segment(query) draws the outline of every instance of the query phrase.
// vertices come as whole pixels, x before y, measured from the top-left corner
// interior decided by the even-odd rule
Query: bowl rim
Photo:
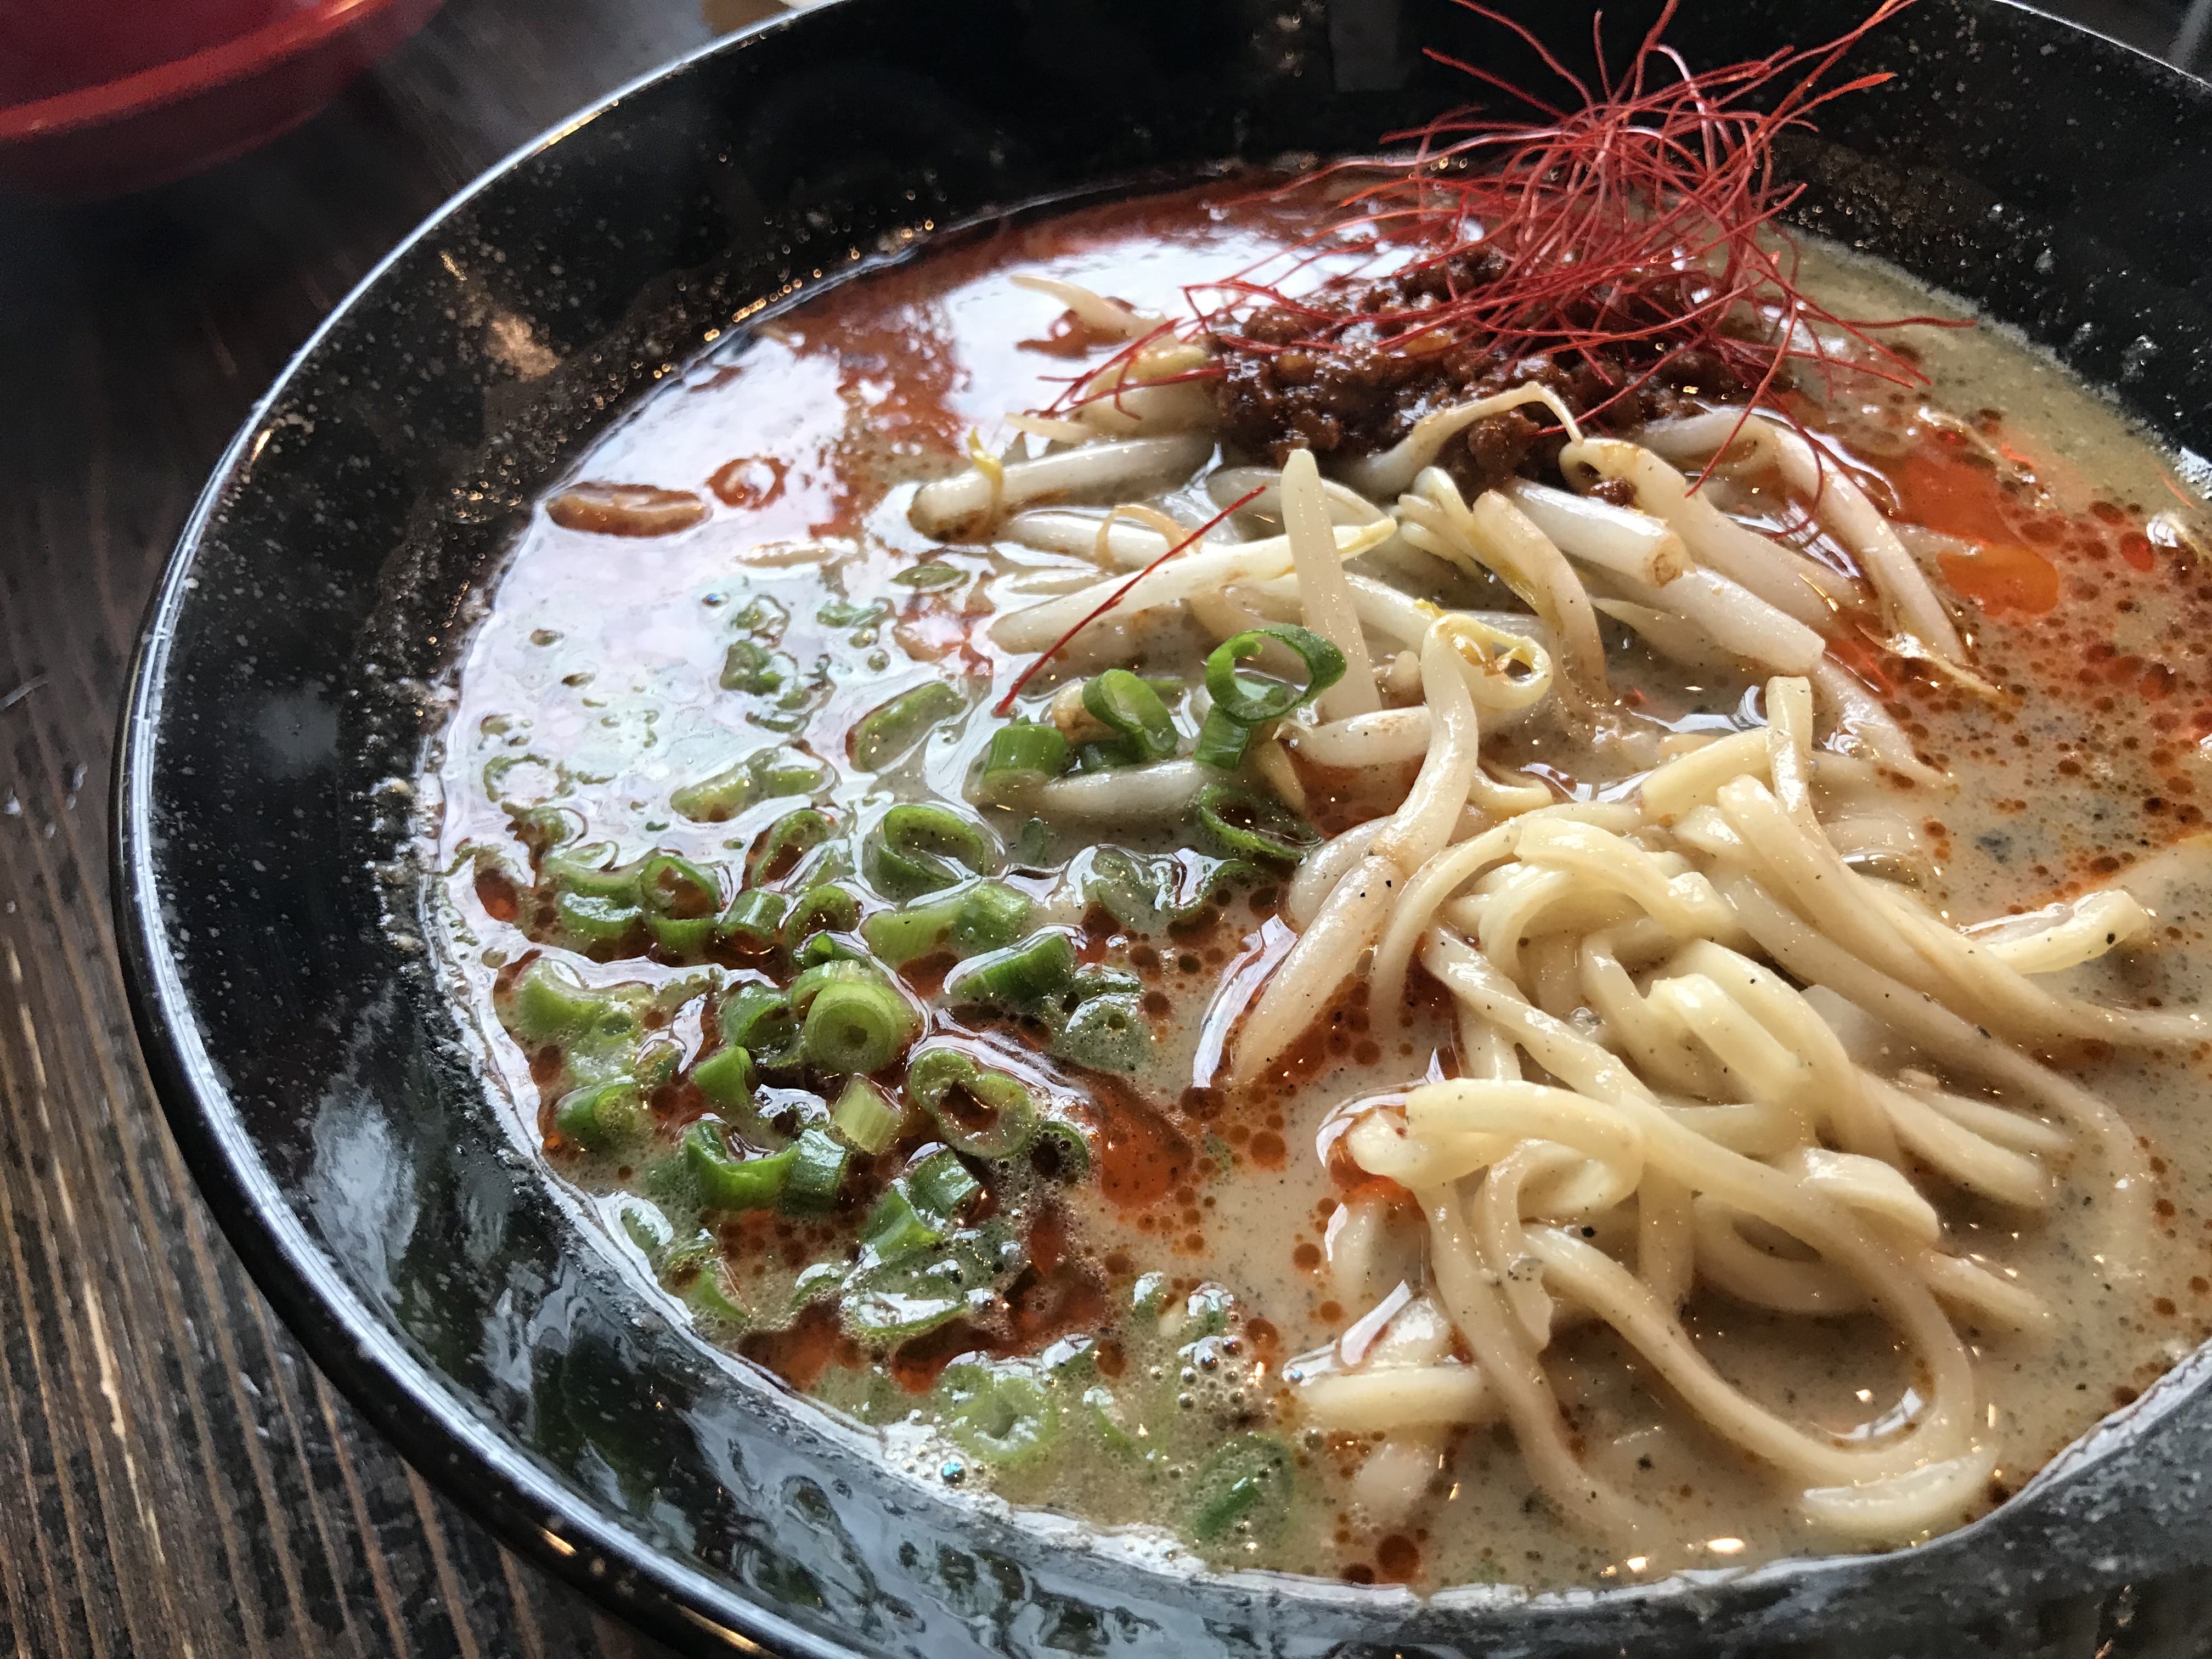
[[[362,1301],[334,1256],[308,1231],[261,1155],[205,1045],[168,938],[156,880],[152,787],[166,675],[177,614],[195,586],[201,551],[224,497],[258,458],[266,422],[304,368],[394,267],[517,169],[623,102],[683,76],[705,58],[738,51],[838,4],[816,0],[712,39],[623,83],[498,158],[410,231],[338,300],[251,408],[193,502],[140,624],[123,703],[110,799],[109,872],[126,1000],[158,1101],[202,1196],[252,1279],[310,1358],[406,1462],[502,1543],[596,1603],[684,1651],[768,1654],[773,1659],[862,1659],[863,1650],[799,1625],[730,1579],[653,1547],[532,1458],[425,1363]],[[2187,81],[2202,80],[2148,52],[2050,9],[2049,0],[1966,0],[1966,3],[2026,15]],[[1757,1578],[1863,1560],[1863,1556],[1784,1556],[1749,1571]],[[311,15],[365,19],[410,0],[327,0]],[[1638,1601],[1689,1586],[1679,1580],[1601,1592]],[[0,108],[0,143],[9,138],[9,116],[41,105]]]
[[[390,11],[409,5],[412,0],[318,0],[318,3],[240,35],[144,70],[33,100],[0,106],[0,144],[48,138],[136,115],[270,70]]]

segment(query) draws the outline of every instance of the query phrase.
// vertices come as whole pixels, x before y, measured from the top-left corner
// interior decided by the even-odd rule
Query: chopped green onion
[[[879,623],[892,614],[892,606],[883,599],[871,599],[863,604],[833,599],[818,606],[816,620],[826,627],[836,629],[855,629]]]
[[[1124,1423],[1118,1401],[1111,1389],[1102,1384],[1089,1387],[1080,1397],[1085,1411],[1083,1418],[1101,1442],[1117,1455],[1150,1460],[1146,1449]]]
[[[683,1293],[683,1298],[694,1315],[734,1332],[745,1330],[752,1322],[751,1314],[740,1299],[731,1277],[726,1261],[718,1255],[714,1260],[702,1263],[693,1280]]]
[[[802,971],[836,961],[849,961],[875,968],[862,942],[856,942],[852,936],[823,929],[805,935],[791,954],[794,966]]]
[[[1150,1027],[1142,1014],[1137,996],[1126,993],[1095,995],[1079,1004],[1068,1018],[1053,1043],[1054,1052],[1091,1069],[1126,1073],[1136,1071],[1149,1054],[1152,1040]]]
[[[1105,909],[1121,927],[1136,933],[1150,934],[1164,925],[1172,896],[1173,865],[1171,860],[1144,858],[1117,847],[1103,846],[1093,851],[1081,884],[1085,902]]]
[[[946,1235],[943,1216],[917,1206],[903,1178],[894,1181],[872,1207],[862,1230],[863,1249],[876,1262],[887,1262],[941,1242]]]
[[[1056,727],[1018,720],[994,732],[978,782],[979,795],[986,801],[1001,804],[1019,797],[1060,774],[1067,763],[1069,747],[1066,738]]]
[[[647,913],[645,919],[654,941],[665,955],[680,960],[695,960],[704,956],[715,939],[718,921],[713,916],[678,919]]]
[[[1132,1287],[1132,1310],[1136,1315],[1157,1319],[1164,1314],[1170,1287],[1167,1277],[1163,1272],[1152,1271],[1140,1275]]]
[[[719,921],[720,933],[746,951],[757,952],[769,949],[777,942],[788,901],[782,894],[759,889],[749,889],[736,895]]]
[[[1191,1477],[1189,1510],[1191,1534],[1202,1543],[1215,1543],[1236,1528],[1260,1534],[1277,1530],[1287,1515],[1293,1486],[1293,1459],[1287,1447],[1268,1437],[1249,1433],[1222,1443],[1205,1458]]]
[[[627,901],[640,903],[650,913],[680,919],[712,916],[721,905],[721,866],[702,865],[667,849],[656,849],[636,863],[634,872],[634,897],[625,894]]]
[[[591,1152],[611,1152],[640,1136],[648,1122],[638,1083],[625,1076],[587,1085],[562,1096],[554,1106],[554,1125],[562,1134]]]
[[[898,910],[876,913],[861,924],[861,934],[877,957],[895,968],[946,949],[961,957],[1002,946],[1020,936],[1032,902],[1019,890],[994,881],[982,880],[948,896]]]
[[[895,969],[927,957],[943,948],[960,902],[957,899],[945,899],[925,904],[874,913],[862,921],[860,933],[875,956]]]
[[[586,953],[594,949],[617,945],[642,921],[643,913],[638,907],[613,899],[563,892],[556,901],[556,913],[564,939]]]
[[[811,794],[828,787],[834,779],[830,766],[799,749],[781,746],[754,755],[747,763],[757,781],[758,796],[771,799]]]
[[[1319,696],[1342,678],[1346,667],[1342,653],[1330,641],[1303,628],[1285,623],[1240,633],[1220,644],[1206,659],[1206,683],[1213,708],[1232,721],[1249,726],[1282,717],[1297,706]],[[1259,655],[1271,640],[1287,647],[1302,659],[1308,677],[1304,684],[1237,674],[1237,665]]]
[[[719,682],[723,689],[763,696],[780,690],[796,672],[795,662],[750,640],[741,639],[729,646]]]
[[[1200,726],[1192,757],[1201,764],[1223,770],[1234,770],[1242,764],[1255,729],[1250,726],[1238,723],[1218,708],[1210,709]]]
[[[903,756],[931,729],[966,709],[968,698],[948,681],[934,680],[913,688],[863,715],[853,728],[848,743],[854,764],[864,770],[878,770]]]
[[[723,1042],[746,1049],[757,1065],[772,1067],[791,1065],[797,1059],[799,1027],[787,997],[772,988],[755,983],[737,986],[726,994],[718,1010],[718,1025]]]
[[[794,1160],[792,1148],[761,1157],[741,1159],[730,1153],[720,1120],[710,1116],[696,1120],[686,1131],[681,1146],[685,1168],[695,1186],[702,1209],[740,1211],[774,1207],[780,1198]]]
[[[845,1325],[860,1341],[886,1345],[933,1329],[962,1313],[989,1307],[995,1286],[1019,1267],[1022,1260],[1018,1243],[1001,1230],[988,1227],[957,1234],[933,1248],[908,1249],[896,1259],[865,1266],[848,1279],[840,1308]]]
[[[580,1028],[597,1024],[618,1010],[607,996],[589,988],[571,969],[551,957],[541,957],[529,963],[514,982],[509,995],[506,1023],[520,1041],[533,1044],[570,1040]],[[636,1014],[623,1009],[619,1017],[627,1034],[634,1035],[639,1027]]]
[[[541,861],[541,880],[560,893],[604,899],[634,906],[640,902],[639,866],[612,864],[617,849],[612,842],[599,842],[547,854]]]
[[[684,1051],[682,1044],[672,1038],[663,1036],[647,1042],[638,1050],[630,1073],[642,1090],[650,1091],[672,1080],[682,1065]]]
[[[617,1199],[618,1218],[625,1235],[656,1266],[672,1241],[673,1229],[660,1208],[643,1198],[626,1194]]]
[[[695,822],[723,822],[736,817],[759,797],[760,785],[756,769],[750,759],[737,763],[702,781],[675,790],[669,798],[672,808],[685,819]]]
[[[1022,1362],[984,1363],[962,1360],[945,1368],[937,1385],[939,1417],[945,1432],[964,1449],[990,1462],[1010,1465],[1030,1462],[1045,1450],[1057,1436],[1060,1415],[1051,1393],[1030,1365]]]
[[[913,588],[919,592],[938,591],[958,585],[967,580],[967,574],[956,567],[932,561],[894,574],[890,579],[894,583]]]
[[[1019,937],[1032,906],[1029,896],[997,881],[979,881],[961,895],[945,939],[957,955],[965,957],[979,951],[1001,948]]]
[[[793,1281],[787,1304],[787,1311],[793,1316],[812,1304],[835,1295],[842,1289],[849,1270],[849,1263],[835,1261],[813,1262],[799,1273]]]
[[[806,1128],[792,1148],[793,1162],[781,1199],[785,1212],[796,1214],[821,1214],[833,1208],[851,1156],[849,1149],[817,1127]]]
[[[1009,854],[1015,865],[1040,869],[1052,863],[1055,837],[1051,828],[1041,818],[1033,816],[1025,819],[1016,835]]]
[[[805,1057],[822,1070],[840,1073],[872,1073],[894,1061],[922,1030],[921,1015],[898,991],[872,975],[867,980],[842,979],[820,989],[806,1012],[803,1036]]]
[[[951,1220],[983,1191],[981,1184],[951,1150],[941,1148],[919,1161],[902,1179],[915,1204],[930,1214]]]
[[[905,900],[956,884],[962,878],[961,866],[978,875],[989,875],[997,866],[997,848],[983,826],[938,804],[904,804],[890,808],[869,839],[864,856],[867,878],[879,890],[896,899]]]
[[[1258,866],[1241,860],[1215,860],[1191,852],[1179,858],[1145,858],[1109,845],[1093,851],[1082,882],[1085,901],[1104,908],[1124,929],[1144,935],[1197,917],[1210,906],[1222,902],[1224,890],[1239,882],[1258,882],[1266,877]]]
[[[1316,831],[1273,799],[1225,784],[1209,785],[1200,793],[1196,811],[1200,834],[1211,850],[1225,858],[1249,858],[1268,862],[1296,863],[1322,839]]]
[[[1181,1334],[1194,1340],[1226,1334],[1237,1303],[1234,1293],[1220,1283],[1203,1283],[1188,1294],[1185,1308],[1186,1323]]]
[[[871,963],[833,948],[822,954],[819,960],[808,963],[784,992],[793,1016],[804,1019],[815,999],[824,988],[841,981],[884,983],[884,975]],[[835,939],[824,935],[826,944],[835,947]]]
[[[515,838],[534,854],[541,857],[550,851],[574,841],[585,831],[585,820],[574,809],[546,804],[526,805],[502,803]]]
[[[814,936],[826,933],[851,933],[860,926],[860,915],[858,900],[849,890],[832,884],[823,883],[808,887],[797,896],[781,926],[781,938],[787,948],[794,949]]]
[[[772,639],[780,639],[788,624],[789,612],[787,607],[772,597],[763,594],[755,596],[731,619],[732,626],[743,631],[765,635]]]
[[[725,1045],[696,1063],[691,1070],[690,1079],[706,1098],[720,1107],[749,1112],[753,1106],[756,1071],[751,1056],[745,1048],[725,1042]]]
[[[1073,752],[1073,769],[1083,774],[1140,764],[1145,757],[1138,744],[1127,739],[1120,738],[1088,742],[1077,746]]]
[[[906,1077],[908,1097],[931,1115],[946,1141],[956,1150],[990,1160],[1013,1157],[1026,1150],[1036,1131],[1038,1113],[1028,1087],[1006,1073],[979,1066],[969,1054],[948,1046],[924,1048],[909,1064]]]
[[[1077,960],[1073,935],[1067,929],[1044,929],[1019,945],[989,952],[968,961],[947,977],[944,988],[945,998],[951,1003],[989,1003],[1018,1012],[1036,1012],[1073,982]]]
[[[1049,1166],[1039,1170],[1048,1178],[1073,1182],[1086,1178],[1094,1159],[1089,1136],[1078,1126],[1061,1118],[1048,1117],[1041,1121],[1036,1137],[1030,1148],[1031,1159]]]
[[[831,1109],[831,1127],[851,1146],[871,1155],[883,1152],[895,1141],[904,1121],[902,1113],[878,1086],[865,1075],[852,1075]]]
[[[763,834],[745,863],[746,884],[755,886],[787,876],[805,853],[827,842],[835,832],[835,824],[826,814],[812,807],[799,808],[777,818]]]
[[[1164,759],[1175,754],[1178,736],[1172,720],[1157,692],[1148,683],[1127,669],[1111,669],[1085,682],[1081,697],[1085,708],[1095,718],[1123,736],[1146,759]]]

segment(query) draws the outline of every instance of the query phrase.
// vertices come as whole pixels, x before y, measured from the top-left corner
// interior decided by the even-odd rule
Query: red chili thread
[[[1253,489],[1228,506],[1130,578],[1091,612],[1069,629],[1024,672],[993,709],[994,715],[1005,719],[1011,712],[1016,699],[1027,683],[1083,629],[1115,606],[1139,582],[1159,568],[1170,558],[1193,544],[1266,491],[1264,485]]]
[[[1821,331],[1841,335],[1859,349],[1849,366],[1897,385],[1923,386],[1926,375],[1872,334],[1905,325],[1972,325],[1946,319],[1845,319],[1812,300],[1796,284],[1797,246],[1777,222],[1805,188],[1776,181],[1775,142],[1831,100],[1889,81],[1885,72],[1821,87],[1846,52],[1912,1],[1885,0],[1863,23],[1832,41],[1695,73],[1663,39],[1680,0],[1669,0],[1620,76],[1606,67],[1599,20],[1592,20],[1600,74],[1595,92],[1525,26],[1474,0],[1455,2],[1516,35],[1574,94],[1556,104],[1486,70],[1432,49],[1425,54],[1534,110],[1540,121],[1492,119],[1470,106],[1383,140],[1414,146],[1409,158],[1334,162],[1270,193],[1286,194],[1339,176],[1363,179],[1331,221],[1260,265],[1184,291],[1194,316],[1181,328],[1235,351],[1270,354],[1291,348],[1245,338],[1237,325],[1257,309],[1289,312],[1313,326],[1297,349],[1405,350],[1422,342],[1481,343],[1502,360],[1540,355],[1581,362],[1613,390],[1586,414],[1601,415],[1688,353],[1701,353],[1749,392],[1746,407],[1769,398],[1786,363],[1808,361],[1830,374],[1842,362]],[[1439,302],[1368,310],[1338,302],[1354,274],[1333,276],[1301,297],[1285,286],[1322,258],[1379,259],[1390,255],[1401,272],[1442,270],[1447,292]],[[1110,394],[1077,395],[1097,374],[1131,365],[1158,331],[1072,383],[1053,410]],[[1504,261],[1486,281],[1462,286],[1454,258],[1481,251]],[[1765,337],[1746,337],[1746,314],[1765,320]],[[1622,363],[1621,348],[1643,348],[1650,362]]]

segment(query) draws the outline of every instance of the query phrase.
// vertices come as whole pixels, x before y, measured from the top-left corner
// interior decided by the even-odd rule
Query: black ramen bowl
[[[1462,100],[1468,84],[1415,50],[1434,46],[1535,85],[1541,68],[1505,31],[1442,0],[841,0],[730,40],[625,91],[489,175],[414,235],[328,321],[242,430],[185,529],[146,627],[128,712],[118,814],[123,942],[141,1031],[177,1135],[230,1240],[321,1366],[413,1462],[516,1547],[682,1648],[791,1654],[1212,1655],[2180,1655],[2212,1639],[2212,1370],[2200,1357],[2108,1421],[1990,1517],[1917,1551],[1696,1575],[1639,1589],[1532,1597],[1492,1586],[1437,1594],[1182,1570],[1058,1523],[927,1487],[872,1458],[866,1441],[649,1312],[598,1236],[486,1100],[464,1037],[426,973],[409,848],[413,775],[457,638],[541,490],[667,368],[774,304],[847,277],[924,233],[1054,200],[1178,179],[1202,165],[1356,149]],[[1869,38],[1848,65],[1897,77],[1827,111],[1822,132],[1787,144],[1804,224],[1882,255],[2044,344],[2178,448],[2212,455],[2212,87],[2020,6],[1925,0]],[[1861,18],[1864,0],[1741,0],[1686,8],[1671,36],[1693,64],[1714,64],[1837,35]],[[1525,0],[1515,8],[1571,62],[1589,63],[1591,15],[1579,0]],[[1607,37],[1632,43],[1653,9],[1638,0],[1608,11]]]

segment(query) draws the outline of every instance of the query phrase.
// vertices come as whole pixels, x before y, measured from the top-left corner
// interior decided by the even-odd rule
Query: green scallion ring
[[[862,958],[831,951],[805,964],[784,992],[793,1015],[803,1020],[817,995],[834,984],[843,982],[884,983],[884,975],[872,963]],[[822,935],[826,944],[835,946],[834,936]]]
[[[946,1142],[957,1151],[989,1160],[1015,1157],[1027,1149],[1036,1132],[1038,1112],[1028,1088],[1011,1074],[980,1066],[971,1056],[954,1048],[935,1047],[924,1048],[909,1064],[907,1073],[908,1097],[932,1116]]]
[[[830,1126],[847,1144],[872,1155],[884,1151],[896,1139],[902,1125],[902,1113],[881,1090],[865,1075],[853,1075],[831,1109]]]
[[[1255,728],[1235,720],[1218,707],[1210,710],[1200,726],[1192,757],[1202,764],[1228,772],[1242,765]]]
[[[1127,992],[1091,996],[1079,1005],[1068,1017],[1054,1043],[1054,1052],[1092,1070],[1127,1073],[1137,1069],[1149,1053],[1153,1040],[1151,1028],[1142,1013],[1139,997]]]
[[[915,1204],[904,1181],[896,1180],[885,1190],[865,1221],[861,1234],[865,1251],[878,1263],[892,1261],[942,1242],[950,1228],[945,1218]]]
[[[1247,858],[1273,863],[1296,863],[1322,840],[1317,832],[1274,799],[1225,784],[1213,784],[1200,792],[1196,811],[1200,836],[1209,850],[1224,858]]]
[[[895,910],[880,910],[865,918],[859,930],[869,950],[881,961],[896,968],[935,953],[945,945],[949,931],[958,914],[962,901],[956,896]]]
[[[1032,906],[1028,895],[997,881],[979,881],[960,896],[945,937],[945,944],[963,957],[981,951],[1002,948],[1020,937]]]
[[[1174,755],[1178,736],[1172,720],[1157,692],[1147,682],[1127,669],[1111,669],[1091,678],[1083,684],[1082,702],[1087,712],[1135,744],[1145,759],[1162,759]]]
[[[1249,726],[1279,717],[1321,694],[1343,677],[1346,666],[1341,652],[1328,641],[1303,628],[1285,623],[1237,635],[1217,647],[1206,661],[1206,683],[1213,707],[1229,719]],[[1258,655],[1270,640],[1288,647],[1304,662],[1308,678],[1304,685],[1238,675],[1237,665]]]
[[[802,1043],[806,1058],[823,1071],[845,1074],[865,1074],[878,1072],[895,1060],[921,1031],[921,1016],[900,993],[878,977],[842,978],[824,986],[814,997],[805,1013]]]
[[[1075,973],[1077,957],[1072,933],[1065,928],[1045,929],[1020,945],[974,957],[948,976],[944,987],[945,997],[951,1004],[983,1003],[1021,1012],[1037,1011],[1048,999],[1067,988]]]
[[[954,1220],[982,1191],[982,1185],[966,1168],[957,1154],[946,1148],[940,1148],[918,1161],[904,1176],[904,1184],[915,1206],[927,1214]]]
[[[795,948],[813,935],[821,933],[853,933],[860,926],[860,908],[857,899],[847,888],[823,882],[807,888],[796,898],[781,926],[781,939],[787,948]]]
[[[1018,720],[994,732],[977,785],[981,799],[1000,803],[1021,794],[1059,775],[1067,764],[1069,748],[1065,737],[1055,727]]]
[[[902,901],[956,884],[963,877],[962,867],[976,875],[991,875],[998,866],[998,848],[981,824],[936,804],[908,803],[890,808],[869,838],[865,853],[866,872],[871,883],[887,896]]]
[[[639,883],[640,867],[635,864],[615,865],[611,861],[617,849],[613,842],[595,842],[545,854],[540,864],[540,882],[559,893],[615,901],[634,906],[640,902]]]
[[[746,1049],[757,1065],[773,1068],[788,1066],[797,1059],[799,1039],[798,1023],[786,995],[772,988],[755,983],[738,985],[726,994],[718,1008],[718,1029],[724,1042]]]
[[[1006,1465],[1020,1464],[1038,1456],[1057,1439],[1060,1414],[1052,1394],[1032,1367],[1018,1363],[961,1361],[947,1367],[936,1386],[943,1430],[967,1451],[989,1462]]]
[[[615,1150],[641,1135],[649,1124],[638,1084],[629,1077],[621,1077],[576,1089],[562,1097],[554,1108],[554,1125],[562,1134],[588,1150],[600,1153]]]
[[[753,886],[787,875],[804,854],[828,841],[836,831],[832,820],[818,809],[805,806],[787,813],[774,821],[756,843],[745,863],[745,884]]]
[[[805,1215],[823,1214],[834,1207],[851,1157],[850,1150],[823,1129],[811,1127],[804,1131],[792,1148],[793,1162],[781,1196],[782,1209],[788,1213]]]
[[[765,951],[777,942],[788,901],[781,893],[750,888],[735,896],[717,925],[721,934],[748,951]]]
[[[737,1211],[773,1207],[780,1198],[794,1158],[790,1148],[760,1158],[740,1158],[731,1153],[720,1121],[709,1115],[695,1121],[682,1138],[682,1156],[685,1170],[695,1188],[698,1202],[703,1209]]]
[[[848,749],[854,764],[863,770],[879,770],[911,749],[921,738],[935,726],[964,711],[968,699],[963,692],[949,682],[927,681],[867,713],[853,726]]]

